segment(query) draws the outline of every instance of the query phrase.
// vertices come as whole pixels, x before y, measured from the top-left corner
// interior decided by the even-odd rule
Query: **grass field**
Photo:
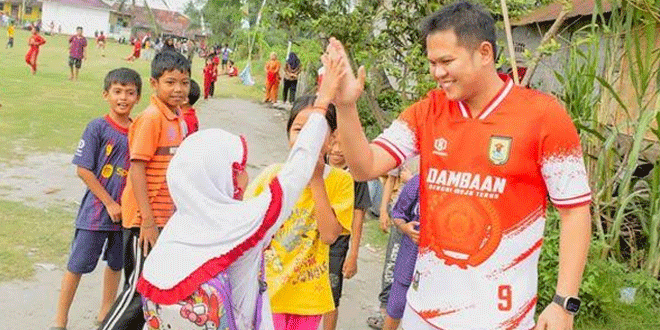
[[[60,264],[65,262],[73,232],[72,227],[75,215],[69,211],[59,208],[39,209],[25,206],[20,203],[14,202],[0,201],[0,251],[0,281],[15,279],[26,279],[32,276],[34,272],[33,264],[37,262],[44,262]]]
[[[0,163],[18,162],[30,153],[55,152],[72,153],[87,123],[92,119],[108,112],[108,105],[102,98],[103,78],[109,70],[120,67],[130,67],[139,72],[143,80],[143,89],[141,101],[133,110],[133,118],[148,105],[151,89],[149,85],[150,63],[141,59],[129,64],[124,59],[131,51],[131,45],[108,44],[103,57],[92,40],[88,40],[88,50],[87,59],[83,64],[78,81],[69,81],[67,36],[45,36],[47,43],[41,48],[38,60],[38,73],[32,76],[24,60],[29,32],[17,29],[14,48],[6,49],[6,30],[0,27],[0,122]],[[75,214],[64,208],[41,209],[25,206],[19,203],[0,201],[0,281],[29,278],[34,272],[33,263],[46,261],[59,264],[65,261],[70,242]],[[236,98],[257,100],[261,98],[263,85],[243,86],[238,79],[221,76],[216,86],[215,98]],[[196,57],[193,61],[192,77],[202,86],[203,59]],[[14,188],[0,183],[0,189],[9,190]],[[263,82],[263,76],[254,76],[257,82]],[[263,70],[251,70],[257,74]],[[255,63],[255,68],[263,64]]]
[[[0,146],[0,161],[20,158],[28,153],[36,151],[72,151],[86,125],[91,119],[102,115],[108,111],[107,105],[101,96],[104,76],[109,70],[120,67],[131,67],[141,74],[143,81],[143,89],[141,101],[133,111],[134,116],[147,106],[151,89],[148,81],[150,70],[149,63],[141,58],[131,64],[123,59],[130,54],[132,46],[109,43],[105,51],[106,56],[102,57],[92,40],[88,40],[88,50],[87,59],[83,64],[78,82],[69,81],[68,52],[67,36],[45,36],[47,43],[41,47],[38,63],[38,71],[36,75],[31,75],[24,59],[27,49],[28,31],[16,30],[15,45],[13,49],[5,49],[6,39],[6,31],[3,27],[0,31],[0,105]],[[216,85],[216,98],[231,97],[257,100],[261,98],[263,86],[263,75],[259,76],[261,69],[253,69],[254,78],[258,83],[254,86],[243,86],[238,78],[230,79],[222,75]],[[202,75],[203,59],[196,57],[193,61],[192,78],[203,86]],[[261,63],[255,63],[253,68],[261,68]]]

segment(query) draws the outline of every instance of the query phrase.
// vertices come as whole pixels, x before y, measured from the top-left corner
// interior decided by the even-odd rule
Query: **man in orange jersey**
[[[402,324],[404,329],[500,330],[509,329],[563,330],[572,328],[574,315],[579,307],[578,292],[589,248],[591,195],[578,135],[570,117],[555,99],[536,91],[517,86],[498,77],[495,67],[495,27],[493,18],[482,9],[470,3],[460,2],[445,7],[427,19],[423,28],[430,73],[440,86],[404,111],[371,145],[362,132],[356,105],[364,83],[364,68],[359,69],[357,79],[350,66],[346,66],[342,85],[333,103],[337,106],[340,142],[355,180],[365,181],[376,177],[396,167],[407,159],[420,153],[420,207],[421,211],[419,252]],[[561,220],[558,279],[554,302],[547,306],[535,324],[534,316],[537,299],[537,268],[545,223],[547,195],[558,209]],[[329,46],[343,51],[343,45],[332,38]]]
[[[182,116],[180,107],[187,99],[190,86],[190,64],[184,56],[176,52],[160,52],[151,63],[151,86],[154,91],[150,104],[135,120],[130,127],[128,136],[131,165],[126,187],[121,199],[124,249],[125,286],[99,329],[141,329],[144,323],[139,294],[136,293],[136,284],[146,256],[156,242],[159,232],[163,228],[174,211],[174,205],[165,180],[168,165],[186,134],[187,126]]]

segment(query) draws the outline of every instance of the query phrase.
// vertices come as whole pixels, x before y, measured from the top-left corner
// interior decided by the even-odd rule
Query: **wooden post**
[[[542,54],[539,50],[548,42],[558,33],[560,27],[567,18],[569,13],[573,10],[572,3],[565,1],[562,4],[562,10],[548,31],[544,35],[531,60],[525,75],[521,84],[524,86],[528,85],[541,59]]]
[[[518,86],[520,83],[517,68],[515,52],[511,30],[510,22],[508,14],[508,9],[505,0],[501,0],[501,4],[504,22],[506,35],[507,39],[507,44],[510,57],[511,65],[513,73],[514,83]]]

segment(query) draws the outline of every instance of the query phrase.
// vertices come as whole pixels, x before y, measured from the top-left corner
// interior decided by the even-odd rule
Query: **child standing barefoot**
[[[66,273],[63,277],[54,324],[51,330],[64,330],[68,322],[68,314],[82,274],[93,272],[103,249],[103,245],[107,242],[103,259],[108,261],[104,276],[103,299],[97,321],[103,320],[115,298],[123,264],[122,253],[121,210],[119,202],[126,180],[127,172],[130,165],[127,136],[131,110],[139,100],[141,89],[141,79],[138,73],[130,69],[120,68],[109,72],[105,79],[103,96],[110,105],[110,113],[104,117],[95,119],[89,123],[78,146],[73,161],[77,166],[77,173],[89,188],[83,198],[76,222],[76,229]]]

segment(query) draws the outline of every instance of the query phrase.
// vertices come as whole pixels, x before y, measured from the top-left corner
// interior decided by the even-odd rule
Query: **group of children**
[[[220,69],[220,61],[219,57],[215,55],[211,55],[206,58],[206,63],[203,69],[204,85],[204,100],[214,96],[215,84],[218,78],[219,73]],[[238,76],[238,69],[232,60],[224,60],[223,58],[223,63],[227,62],[223,67],[224,74],[228,75],[230,77],[234,77]]]
[[[337,138],[337,120],[332,102],[345,60],[336,51],[323,57],[328,72],[317,95],[301,97],[294,103],[286,129],[291,151],[286,163],[269,166],[249,186],[246,169],[248,147],[244,138],[216,129],[198,132],[198,123],[192,106],[199,97],[199,87],[190,78],[190,64],[180,53],[162,52],[152,61],[150,84],[153,90],[148,108],[132,120],[130,115],[142,92],[141,78],[135,71],[125,68],[113,70],[105,77],[103,96],[111,108],[108,114],[89,123],[78,146],[73,162],[78,168],[77,173],[88,187],[79,211],[67,271],[64,275],[53,330],[66,330],[69,310],[82,274],[92,272],[101,254],[108,263],[104,276],[103,297],[97,320],[100,329],[316,329],[324,316],[327,329],[335,329],[343,277],[350,278],[356,273],[362,221],[370,200],[365,183],[356,183],[348,172]],[[123,291],[116,296],[122,267],[125,279]]]
[[[130,115],[142,92],[142,80],[139,74],[132,69],[122,68],[109,71],[104,82],[103,98],[109,103],[108,115],[93,120],[88,124],[77,147],[73,161],[77,168],[77,173],[88,187],[82,201],[76,222],[76,231],[73,239],[67,271],[63,277],[53,329],[65,329],[68,321],[68,313],[82,274],[93,271],[101,254],[108,264],[104,273],[102,304],[97,319],[99,326],[111,310],[116,311],[117,304],[113,307],[123,266],[126,278],[125,292],[136,279],[131,277],[133,270],[138,271],[135,276],[139,275],[139,268],[129,260],[136,255],[131,252],[144,239],[140,235],[142,223],[153,227],[144,228],[145,234],[157,224],[162,227],[174,210],[165,182],[165,171],[167,163],[184,137],[199,129],[193,105],[199,97],[199,87],[190,78],[190,69],[186,59],[177,53],[167,52],[159,55],[153,62],[150,84],[154,92],[149,107],[132,121]],[[152,235],[151,245],[156,242]]]

